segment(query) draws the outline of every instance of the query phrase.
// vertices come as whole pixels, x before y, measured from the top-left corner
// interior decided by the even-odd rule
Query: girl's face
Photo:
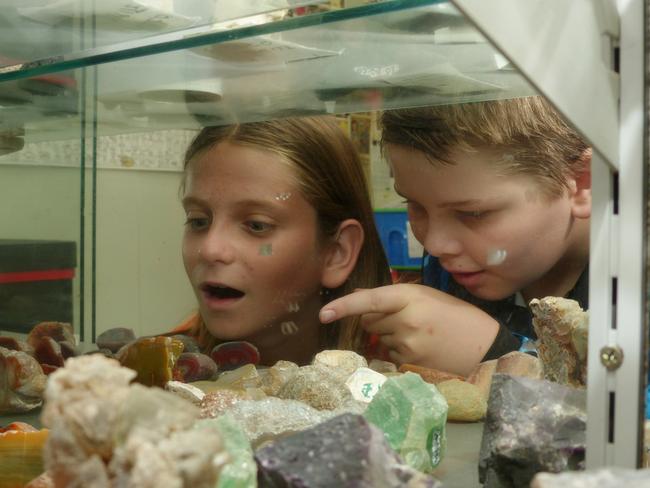
[[[292,335],[317,322],[317,311],[320,305],[321,274],[323,259],[317,239],[318,235],[316,210],[301,196],[292,170],[275,154],[222,141],[188,165],[183,203],[187,218],[183,241],[183,258],[186,271],[199,302],[200,313],[211,334],[222,340],[246,339],[262,347],[275,345],[282,340],[282,333]]]
[[[439,258],[441,265],[450,272],[455,281],[467,289],[473,295],[486,300],[498,300],[517,292],[535,289],[552,274],[556,280],[577,242],[570,191],[554,199],[542,196],[535,180],[525,175],[505,175],[498,171],[498,160],[504,155],[482,150],[474,152],[452,152],[450,158],[455,165],[433,165],[422,152],[395,145],[388,145],[387,152],[395,178],[395,188],[408,202],[409,219],[415,236],[430,254]]]

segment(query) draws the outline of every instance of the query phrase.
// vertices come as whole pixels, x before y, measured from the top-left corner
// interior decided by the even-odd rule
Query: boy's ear
[[[364,233],[363,228],[357,219],[348,219],[340,223],[336,236],[332,242],[328,244],[323,267],[321,283],[325,288],[333,289],[342,285],[348,278],[355,266],[364,240]]]
[[[587,149],[583,153],[581,157],[583,164],[583,169],[574,177],[573,181],[575,185],[572,185],[572,215],[577,218],[589,218],[591,214],[591,206],[592,202],[591,195],[591,149]]]

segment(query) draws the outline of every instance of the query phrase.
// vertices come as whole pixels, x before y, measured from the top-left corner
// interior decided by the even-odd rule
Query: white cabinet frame
[[[451,0],[463,13],[584,136],[594,148],[592,171],[593,202],[590,267],[590,318],[588,382],[587,468],[610,466],[634,468],[639,466],[644,413],[645,359],[645,272],[644,123],[646,111],[644,93],[644,0]],[[617,345],[624,351],[624,360],[618,369],[609,372],[600,361],[601,347]]]

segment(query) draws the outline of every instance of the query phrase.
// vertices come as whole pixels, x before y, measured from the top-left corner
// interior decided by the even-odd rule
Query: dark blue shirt
[[[509,352],[518,350],[529,340],[535,340],[536,336],[532,322],[532,314],[529,308],[515,304],[515,294],[502,300],[494,301],[483,300],[472,295],[463,287],[456,283],[451,276],[440,264],[437,258],[425,254],[422,267],[422,283],[455,296],[480,308],[498,321],[499,325],[499,331],[493,343],[482,360],[484,361],[497,358]],[[588,267],[581,275],[573,289],[565,297],[576,300],[584,310],[588,310]]]

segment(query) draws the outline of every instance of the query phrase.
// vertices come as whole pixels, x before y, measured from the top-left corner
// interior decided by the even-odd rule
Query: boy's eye
[[[273,227],[273,225],[266,222],[252,220],[245,223],[246,227],[254,234],[259,234],[264,233],[270,231]]]
[[[465,218],[470,219],[479,220],[483,218],[487,215],[488,212],[484,211],[472,210],[474,211],[458,211],[457,213],[461,218]]]

